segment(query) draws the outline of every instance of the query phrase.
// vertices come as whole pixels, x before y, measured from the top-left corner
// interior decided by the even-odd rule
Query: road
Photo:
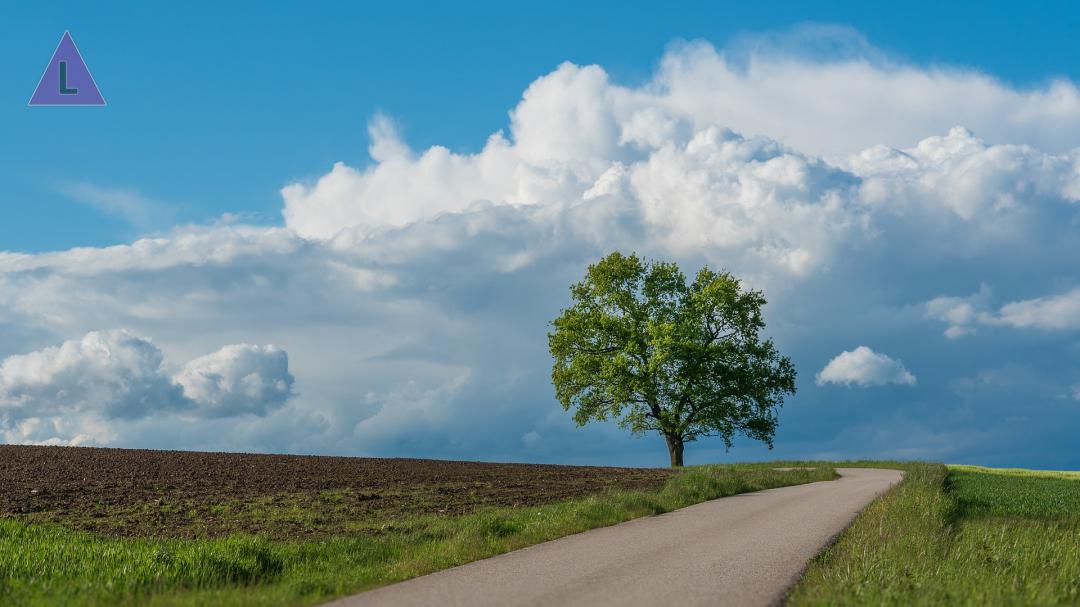
[[[610,527],[592,530],[359,594],[330,604],[336,607],[374,607],[591,606],[602,607],[728,605],[774,605],[782,600],[787,589],[797,580],[807,562],[845,528],[867,504],[902,478],[902,473],[892,470],[843,468],[838,480],[775,489],[714,500],[658,516],[641,518]]]

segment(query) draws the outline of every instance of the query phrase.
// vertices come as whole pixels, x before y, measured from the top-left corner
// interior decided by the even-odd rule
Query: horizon
[[[180,449],[167,449],[81,445],[18,444],[0,443],[0,446],[42,448],[119,450],[120,451],[143,451],[210,454],[219,455],[239,455],[332,458],[389,459],[423,461],[436,461],[504,465],[550,465],[583,468],[599,467],[604,468],[626,468],[615,464],[578,464],[571,462],[555,464],[548,464],[526,461],[511,461],[476,459],[453,460],[402,456],[358,456],[335,454],[261,452],[257,451],[196,451]],[[1017,468],[982,466],[975,464],[966,464],[954,462],[931,462],[945,465],[950,468],[962,467],[980,470],[1001,471],[1074,472],[1063,470],[1054,470],[1039,468]],[[811,462],[824,460],[786,460],[780,459],[766,460],[728,461],[722,464],[788,463]],[[849,459],[827,462],[839,466],[846,464],[863,463],[886,460]],[[661,463],[656,465],[632,466],[647,468],[666,469],[671,467]],[[711,461],[700,465],[712,465]],[[909,460],[917,462],[923,460]]]

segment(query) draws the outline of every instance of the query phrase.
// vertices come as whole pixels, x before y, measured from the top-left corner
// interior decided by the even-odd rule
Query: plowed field
[[[657,489],[671,476],[671,470],[464,462],[432,460],[302,456],[0,445],[0,515],[36,522],[50,522],[111,535],[169,537],[212,537],[241,532],[276,538],[311,538],[345,534],[378,534],[419,515],[443,516],[467,513],[488,506],[536,505],[613,489]]]

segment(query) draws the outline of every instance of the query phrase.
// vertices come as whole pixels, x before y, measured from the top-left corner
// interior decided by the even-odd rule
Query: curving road
[[[647,517],[570,536],[377,589],[331,603],[334,607],[383,607],[576,606],[621,607],[671,605],[774,605],[798,578],[807,562],[844,529],[867,504],[902,478],[902,472],[891,470],[842,468],[840,479],[721,498],[655,517]]]

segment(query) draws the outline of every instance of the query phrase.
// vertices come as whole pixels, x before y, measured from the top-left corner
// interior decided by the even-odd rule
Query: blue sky
[[[651,465],[664,460],[661,440],[627,438],[611,426],[576,430],[552,399],[544,332],[588,263],[614,248],[733,270],[769,297],[769,329],[800,370],[799,393],[784,410],[775,452],[740,442],[732,454],[709,442],[688,448],[688,461],[781,457],[916,457],[985,464],[1080,467],[1072,436],[1080,429],[1080,237],[1080,66],[1071,35],[1080,23],[1080,8],[1047,2],[1034,12],[1008,4],[692,3],[670,10],[625,3],[367,7],[316,3],[303,6],[168,8],[136,4],[23,7],[0,21],[0,179],[0,206],[0,435],[5,441]],[[107,108],[29,108],[25,105],[63,30],[70,30],[108,102]]]
[[[667,45],[677,40],[705,39],[721,46],[807,22],[849,25],[883,52],[921,64],[950,64],[974,67],[1019,86],[1039,85],[1054,77],[1080,78],[1080,58],[1070,38],[1080,24],[1080,9],[1070,2],[1042,3],[1039,10],[1020,10],[1012,3],[895,3],[713,2],[683,3],[671,11],[636,2],[452,3],[311,3],[304,6],[221,4],[171,7],[134,3],[55,3],[14,8],[0,21],[1,123],[6,143],[0,150],[1,204],[20,211],[0,225],[0,241],[7,250],[41,251],[77,245],[104,245],[126,240],[135,234],[125,222],[108,218],[62,193],[64,182],[88,182],[104,187],[137,190],[142,196],[174,207],[167,216],[179,221],[208,221],[224,213],[250,213],[264,223],[279,221],[278,189],[287,181],[318,176],[335,160],[361,166],[367,161],[365,124],[380,108],[397,118],[414,148],[438,144],[465,151],[479,150],[488,134],[506,125],[506,114],[532,80],[564,61],[602,65],[617,83],[634,84],[646,80]],[[24,106],[62,31],[70,29],[110,103],[110,110],[29,110]]]

